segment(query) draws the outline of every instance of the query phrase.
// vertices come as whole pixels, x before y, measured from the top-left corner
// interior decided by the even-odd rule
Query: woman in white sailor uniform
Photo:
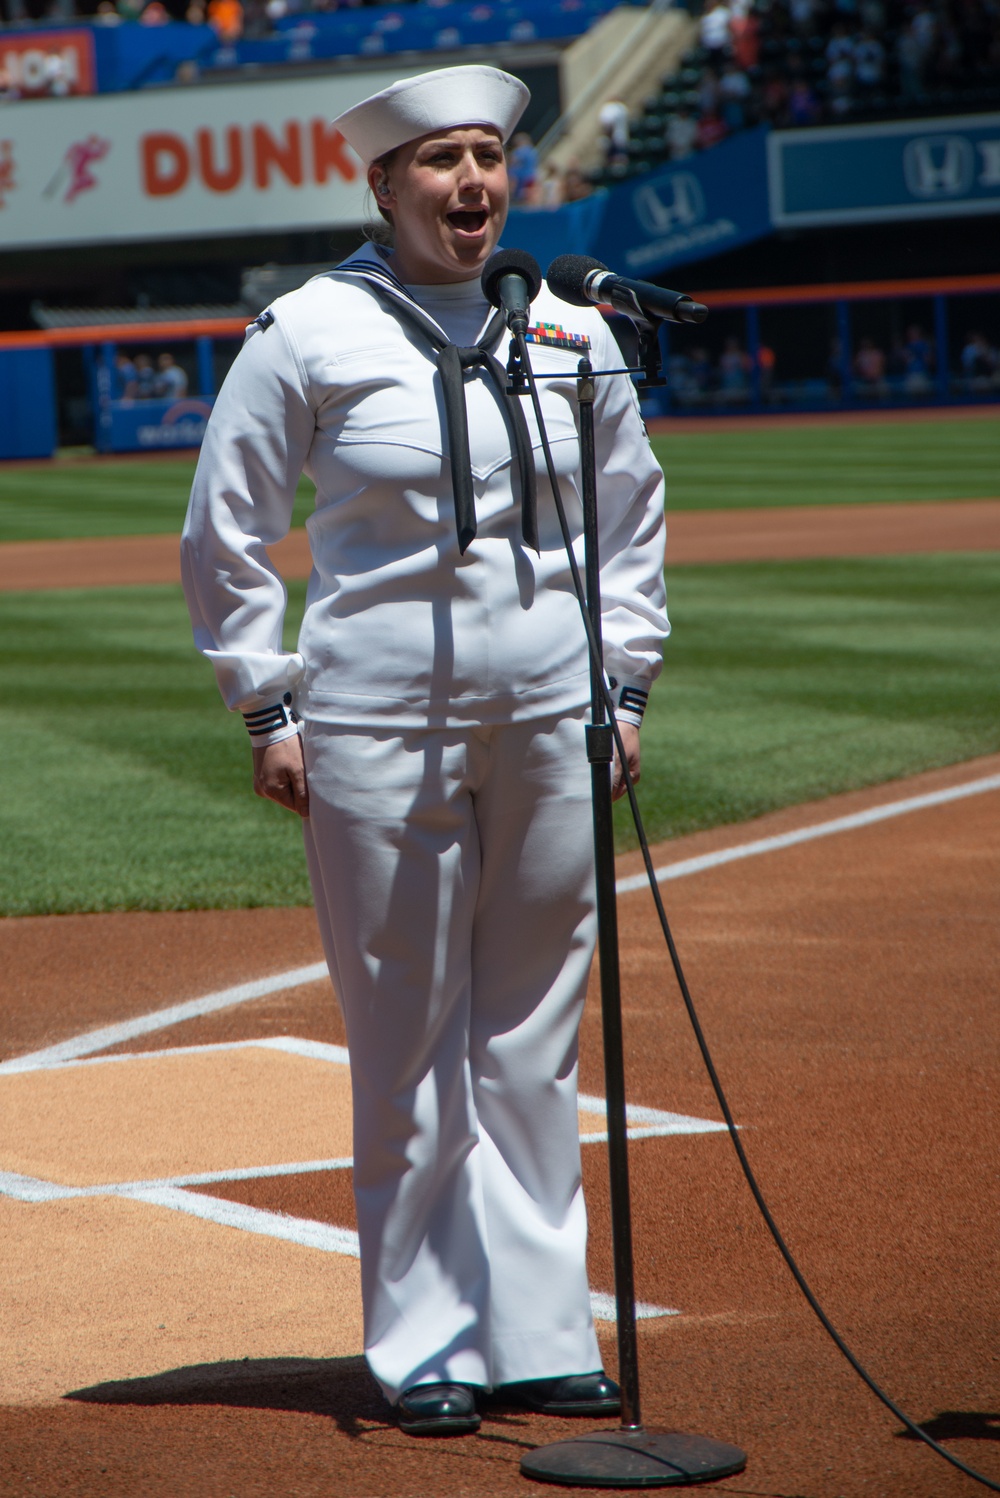
[[[349,1039],[354,1107],[354,1184],[360,1241],[366,1358],[405,1430],[415,1434],[474,1431],[484,1397],[557,1414],[604,1415],[617,1409],[618,1389],[603,1373],[590,1308],[576,1103],[578,1029],[594,944],[592,837],[584,728],[589,700],[587,648],[532,415],[503,393],[491,352],[506,356],[506,331],[482,295],[479,272],[498,242],[508,208],[504,147],[529,97],[521,82],[493,68],[470,65],[406,79],[350,110],[335,123],[368,166],[368,182],[395,238],[391,252],[371,246],[277,302],[253,324],[216,402],[198,465],[182,546],[184,582],[198,646],[213,663],[227,705],[244,713],[253,740],[254,789],[301,814],[319,925]],[[645,436],[629,379],[599,379],[596,408],[606,660],[629,757],[638,774],[638,726],[665,635],[662,478]],[[543,407],[572,528],[581,532],[574,372],[587,347],[598,369],[618,363],[616,348],[597,310],[570,307],[543,288],[532,307],[533,363],[543,379]],[[285,591],[264,549],[286,534],[301,472],[316,483],[316,507],[307,524],[314,562],[297,652],[281,647]]]

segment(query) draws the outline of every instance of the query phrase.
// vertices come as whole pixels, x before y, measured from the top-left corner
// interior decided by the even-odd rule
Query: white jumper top
[[[373,286],[336,268],[280,299],[252,326],[214,406],[199,460],[182,541],[182,574],[198,648],[212,661],[226,705],[249,713],[274,703],[290,690],[301,717],[349,726],[454,727],[507,722],[574,709],[590,700],[587,649],[531,406],[523,402],[537,467],[540,555],[524,546],[509,432],[495,390],[480,368],[466,373],[465,384],[478,534],[463,557],[458,550],[444,409],[431,341],[401,319]],[[663,480],[644,431],[630,379],[599,378],[595,405],[605,662],[618,701],[623,690],[644,695],[661,668],[661,644],[668,632],[663,577]],[[583,563],[576,401],[578,350],[532,345],[532,366],[540,376],[543,408],[579,563]],[[288,532],[298,476],[304,471],[316,486],[316,507],[307,524],[314,564],[296,653],[281,648],[286,591],[265,550]],[[618,347],[597,310],[573,308],[543,288],[532,307],[532,319],[590,337],[594,368],[620,367]],[[477,321],[464,288],[416,288],[442,313],[457,331]],[[383,267],[382,255],[369,246],[344,265]],[[483,302],[479,334],[489,319]],[[496,353],[506,361],[506,338]]]

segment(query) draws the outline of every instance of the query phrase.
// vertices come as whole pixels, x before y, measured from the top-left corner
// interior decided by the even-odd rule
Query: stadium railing
[[[712,316],[704,328],[661,330],[667,384],[644,397],[643,408],[651,416],[750,414],[901,409],[1000,402],[1000,337],[982,340],[996,362],[975,374],[962,366],[961,340],[983,326],[1000,331],[1000,274],[957,278],[693,292],[694,298],[708,303]],[[81,351],[88,391],[92,440],[97,451],[152,451],[199,445],[219,380],[241,340],[252,310],[237,316],[76,326],[0,334],[0,395],[17,392],[32,421],[4,423],[0,440],[0,459],[54,456],[58,440],[56,350],[77,349]],[[196,393],[179,401],[125,401],[115,395],[115,360],[119,349],[179,345],[189,346]],[[881,329],[887,345],[896,326],[900,353],[905,355],[904,332],[913,326],[923,334],[927,372],[893,368],[889,347],[884,380],[865,380],[857,370],[857,353],[866,329]]]

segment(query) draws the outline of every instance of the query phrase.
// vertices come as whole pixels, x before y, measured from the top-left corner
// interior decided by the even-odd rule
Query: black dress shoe
[[[567,1416],[600,1416],[617,1414],[620,1409],[620,1387],[601,1371],[586,1374],[503,1384],[493,1392],[496,1402],[529,1409],[537,1413]]]
[[[429,1383],[415,1386],[403,1392],[397,1406],[399,1428],[405,1433],[413,1435],[455,1435],[476,1432],[482,1421],[476,1410],[474,1391],[469,1386],[446,1383]]]

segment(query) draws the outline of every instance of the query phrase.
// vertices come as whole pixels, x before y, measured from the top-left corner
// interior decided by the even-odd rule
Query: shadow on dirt
[[[296,1358],[247,1359],[181,1367],[150,1376],[108,1382],[66,1393],[67,1400],[104,1405],[210,1405],[316,1414],[331,1417],[345,1435],[359,1436],[374,1425],[393,1425],[390,1408],[368,1370],[361,1356],[324,1359]]]
[[[964,1411],[940,1411],[931,1419],[918,1423],[921,1430],[932,1439],[938,1442],[961,1439],[1000,1441],[1000,1412]],[[896,1431],[896,1438],[914,1441],[919,1439],[910,1430]]]
[[[65,1393],[65,1401],[108,1406],[215,1406],[320,1415],[332,1419],[341,1433],[355,1440],[386,1434],[399,1435],[394,1417],[362,1356],[324,1359],[298,1358],[247,1359],[186,1366],[139,1378],[111,1381]],[[576,1432],[574,1421],[552,1421],[501,1408],[489,1410],[478,1438],[479,1448],[530,1450],[544,1438],[559,1439]],[[405,1448],[411,1444],[411,1437],[399,1437]],[[453,1443],[443,1436],[439,1441],[446,1447]],[[423,1440],[421,1447],[439,1444]]]

